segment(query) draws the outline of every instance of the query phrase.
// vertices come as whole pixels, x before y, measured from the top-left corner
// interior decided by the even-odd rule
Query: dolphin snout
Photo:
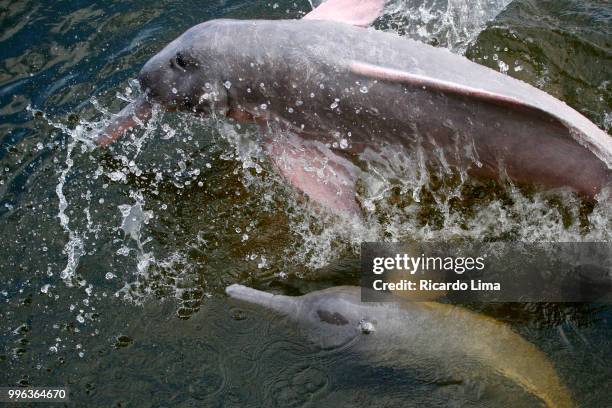
[[[143,121],[147,121],[151,117],[152,111],[152,107],[145,95],[142,95],[122,109],[113,119],[108,126],[99,132],[95,139],[96,144],[100,146],[107,146],[124,135],[128,130],[138,125]]]
[[[262,306],[269,309],[275,310],[284,314],[291,314],[295,312],[295,299],[287,296],[280,295],[276,295],[244,286],[239,284],[232,284],[226,288],[226,293],[232,298],[237,299],[252,304]]]
[[[226,292],[230,297],[247,302],[253,304],[257,304],[268,307],[272,299],[275,298],[275,295],[265,292],[261,291],[238,284],[232,284],[226,288]]]
[[[238,297],[239,293],[240,292],[245,289],[250,289],[246,287],[246,286],[238,284],[233,284],[225,288],[225,290],[226,294],[231,297],[234,298]]]

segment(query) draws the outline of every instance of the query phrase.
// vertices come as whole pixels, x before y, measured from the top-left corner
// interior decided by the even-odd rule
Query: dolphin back
[[[494,319],[471,311],[462,307],[432,302],[405,302],[401,308],[414,316],[421,315],[419,320],[423,325],[423,331],[429,332],[431,339],[421,344],[426,348],[445,350],[446,355],[463,355],[479,361],[505,377],[515,382],[543,402],[550,408],[568,408],[576,406],[569,391],[562,383],[553,365],[544,353],[505,324]],[[435,336],[436,332],[444,336]]]

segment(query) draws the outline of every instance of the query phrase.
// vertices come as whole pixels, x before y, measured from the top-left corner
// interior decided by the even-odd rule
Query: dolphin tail
[[[143,95],[126,106],[114,117],[109,125],[100,132],[95,140],[95,143],[100,146],[107,146],[123,136],[127,130],[134,128],[136,126],[141,124],[149,119],[152,113],[152,106],[145,96]]]
[[[276,295],[261,291],[238,284],[232,284],[226,288],[226,293],[232,298],[240,300],[248,303],[262,306],[266,308],[271,309],[285,315],[293,315],[297,310],[297,305],[296,298],[282,295]]]
[[[385,0],[327,0],[312,11],[304,16],[304,19],[327,20],[336,21],[363,27],[371,25],[382,13],[385,4]]]

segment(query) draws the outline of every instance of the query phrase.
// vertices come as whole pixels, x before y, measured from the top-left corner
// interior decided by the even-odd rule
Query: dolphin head
[[[225,68],[219,58],[222,47],[218,39],[218,25],[223,23],[212,21],[194,26],[169,44],[145,63],[138,76],[139,82],[144,93],[118,113],[107,126],[96,135],[95,141],[98,145],[107,146],[124,135],[126,131],[146,121],[151,117],[153,105],[157,104],[169,111],[185,111],[206,115],[217,113],[224,115],[228,109],[228,101],[227,90],[224,86],[223,73]]]
[[[226,292],[229,296],[252,304],[256,304],[275,311],[294,320],[312,342],[324,349],[333,349],[345,346],[366,335],[374,335],[377,322],[369,317],[366,309],[360,302],[360,289],[356,287],[336,287],[310,293],[300,297],[291,297],[280,295],[274,295],[240,285],[235,284],[227,287]]]
[[[196,113],[209,114],[215,111],[225,111],[227,104],[227,89],[223,86],[222,73],[222,68],[215,57],[215,47],[217,43],[215,40],[214,25],[209,22],[194,26],[169,44],[147,62],[140,71],[138,78],[141,86],[151,101],[160,104],[168,110],[190,111]]]

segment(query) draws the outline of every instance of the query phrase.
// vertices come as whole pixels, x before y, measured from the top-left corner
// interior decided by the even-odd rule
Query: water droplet
[[[260,261],[257,265],[257,268],[260,269],[267,267],[267,259],[263,256],[261,256]]]
[[[177,94],[178,91],[174,86],[171,90],[173,94]]]
[[[368,93],[368,88],[366,86],[362,86],[361,88],[360,86],[360,92],[364,94]]]
[[[303,105],[303,101],[301,100],[297,100],[296,102],[296,106],[300,106]]]
[[[260,107],[262,110],[266,110],[268,106],[266,105],[268,104],[263,103],[265,104],[261,104]]]
[[[126,180],[126,176],[124,172],[117,170],[119,171],[112,172],[108,174],[108,177],[112,180],[117,182],[118,181],[124,181]]]
[[[289,113],[293,113],[294,111],[295,110],[291,107],[290,107],[287,109]]]
[[[348,143],[347,139],[342,139],[340,142],[340,148],[345,149],[348,147]]]
[[[228,80],[224,82],[224,87],[229,90],[231,88],[232,84],[229,80]]]

